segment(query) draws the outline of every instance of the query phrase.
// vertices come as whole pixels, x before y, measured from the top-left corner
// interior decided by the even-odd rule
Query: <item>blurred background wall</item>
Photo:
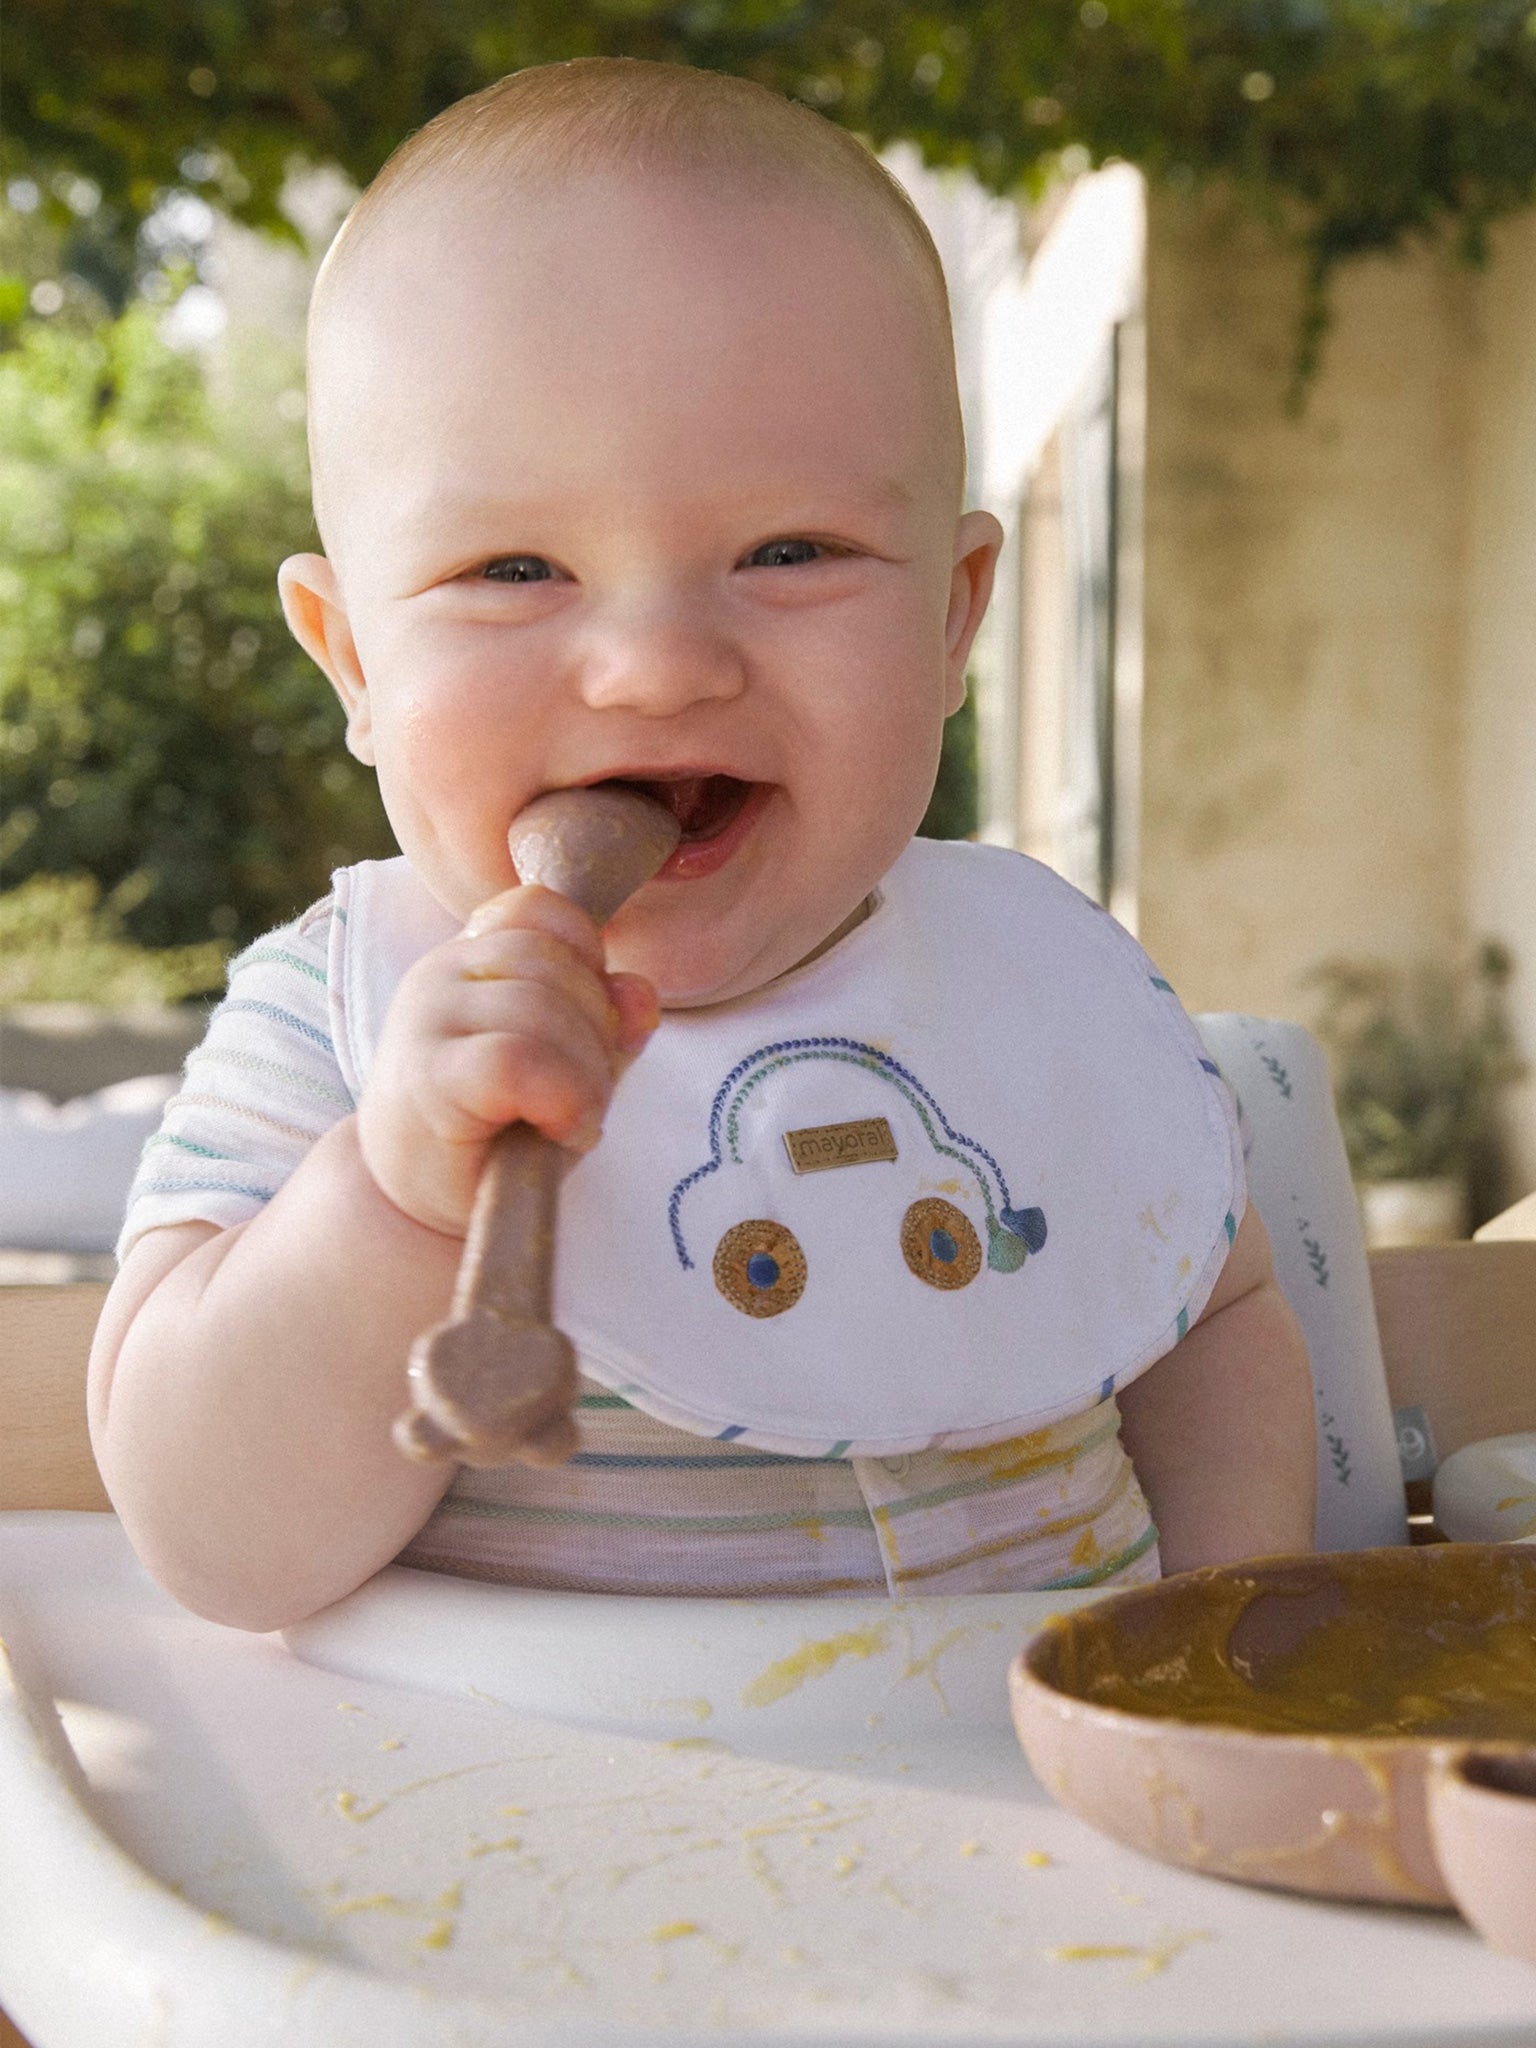
[[[1263,226],[1229,204],[1157,195],[1151,207],[1147,292],[1146,624],[1139,911],[1140,935],[1192,1006],[1296,1014],[1308,970],[1330,955],[1411,961],[1466,948],[1475,934],[1503,938],[1516,958],[1510,1008],[1525,1046],[1536,1046],[1536,215],[1501,227],[1488,268],[1470,272],[1439,251],[1361,260],[1342,274],[1320,371],[1299,419],[1283,407],[1301,291],[1298,269]],[[1509,1173],[1522,1187],[1536,1185],[1536,1086],[1527,1078],[1507,1098]]]

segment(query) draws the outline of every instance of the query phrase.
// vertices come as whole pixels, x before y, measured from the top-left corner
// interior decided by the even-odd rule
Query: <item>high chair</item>
[[[14,1668],[0,1660],[0,1993],[36,2048],[415,2048],[585,2047],[653,2048],[670,2039],[921,2044],[989,2039],[1113,2048],[1174,2039],[1512,2044],[1536,2038],[1536,1976],[1481,1948],[1459,1922],[1226,1887],[1139,1860],[1051,1805],[1023,1767],[1001,1704],[1005,1664],[1031,1628],[1097,1593],[982,1595],[927,1601],[673,1601],[526,1593],[392,1569],[280,1643],[198,1622],[148,1584],[109,1513],[0,1516],[0,1625]],[[1293,1026],[1207,1017],[1201,1031],[1241,1100],[1251,1189],[1312,1350],[1319,1397],[1319,1545],[1341,1549],[1406,1538],[1393,1410],[1415,1412],[1442,1457],[1473,1435],[1536,1426],[1536,1241],[1364,1255],[1317,1048]],[[0,1508],[105,1508],[82,1425],[85,1358],[104,1288],[0,1289]],[[1254,2018],[1253,1985],[1283,1981],[1285,2003]]]
[[[1370,1282],[1388,1393],[1394,1415],[1422,1416],[1429,1425],[1428,1459],[1440,1460],[1470,1441],[1536,1427],[1536,1236],[1374,1252],[1369,1257]],[[83,1425],[85,1368],[92,1336],[107,1290],[105,1283],[0,1288],[0,1382],[5,1420],[0,1432],[0,1510],[51,1509],[110,1511]],[[1409,1508],[1422,1496],[1410,1485]]]

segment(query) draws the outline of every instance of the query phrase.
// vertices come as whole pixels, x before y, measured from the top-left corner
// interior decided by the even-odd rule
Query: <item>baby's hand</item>
[[[397,1208],[433,1230],[464,1235],[488,1146],[499,1129],[521,1120],[576,1152],[595,1145],[614,1082],[654,1029],[659,1015],[655,990],[638,975],[605,973],[602,942],[592,920],[570,900],[538,886],[521,886],[490,899],[474,912],[462,934],[429,952],[404,976],[391,1007],[357,1116],[363,1161],[381,1190]]]

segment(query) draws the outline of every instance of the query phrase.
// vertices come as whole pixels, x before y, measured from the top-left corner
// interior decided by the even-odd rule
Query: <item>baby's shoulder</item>
[[[952,894],[984,897],[991,894],[1037,899],[1105,916],[1104,909],[1045,863],[1012,847],[971,840],[933,840],[917,837],[910,841],[889,873],[883,886],[941,896]]]
[[[1150,965],[1136,940],[1105,907],[1040,860],[1010,847],[967,841],[935,841],[918,838],[911,841],[881,884],[881,893],[894,909],[896,924],[909,920],[923,930],[947,933],[959,944],[973,944],[981,936],[1002,947],[1019,946],[1030,951],[1056,943],[1119,956],[1123,964],[1141,971]]]
[[[237,981],[247,986],[254,981],[323,991],[329,978],[333,936],[337,917],[337,897],[334,889],[287,922],[271,929],[249,944],[230,961],[227,975],[232,990]]]

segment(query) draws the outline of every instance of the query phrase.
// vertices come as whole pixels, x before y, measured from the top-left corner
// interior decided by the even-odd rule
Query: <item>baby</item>
[[[317,518],[326,551],[281,566],[287,620],[343,700],[351,752],[374,767],[404,859],[340,872],[334,895],[246,952],[140,1174],[90,1373],[92,1439],[110,1494],[147,1566],[190,1608],[249,1629],[280,1627],[345,1594],[391,1559],[534,1586],[701,1593],[924,1592],[1097,1583],[1311,1544],[1314,1446],[1308,1361],[1244,1190],[1229,1101],[1170,991],[1108,916],[1021,855],[915,841],[1002,539],[989,513],[962,510],[963,448],[944,283],[930,239],[901,191],[852,137],[752,84],[668,66],[596,60],[524,71],[449,110],[401,149],[353,211],[318,280],[310,323],[310,422]],[[569,1149],[555,1306],[581,1358],[576,1457],[487,1473],[408,1463],[391,1441],[411,1339],[444,1315],[488,1141],[521,1119]],[[568,901],[516,880],[506,831],[533,796],[617,779],[660,795],[683,826],[677,853],[601,933]]]

